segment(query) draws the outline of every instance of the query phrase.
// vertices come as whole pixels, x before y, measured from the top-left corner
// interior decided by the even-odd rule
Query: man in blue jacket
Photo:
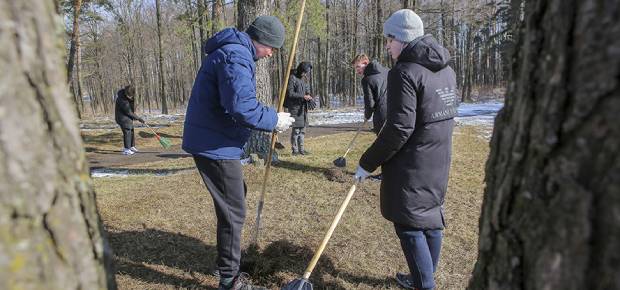
[[[245,274],[239,273],[240,255],[240,240],[246,212],[245,202],[246,186],[244,182],[240,159],[244,145],[248,140],[251,130],[271,131],[276,130],[280,132],[289,128],[293,121],[289,113],[278,113],[273,109],[262,104],[256,99],[255,60],[271,56],[274,48],[280,48],[283,44],[285,36],[284,25],[274,16],[260,16],[243,32],[233,28],[227,28],[219,32],[207,41],[205,48],[206,57],[196,77],[186,114],[182,149],[193,155],[197,167],[213,199],[217,218],[217,264],[220,276],[219,289],[265,289],[248,284]]]

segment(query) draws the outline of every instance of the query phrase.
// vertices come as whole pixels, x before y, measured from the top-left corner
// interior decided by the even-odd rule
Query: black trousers
[[[241,235],[246,213],[245,198],[247,189],[243,179],[243,174],[240,160],[215,160],[200,156],[194,156],[195,163],[202,178],[213,199],[217,220],[217,264],[221,279],[234,277],[238,274],[239,270],[241,251],[240,245]]]
[[[135,142],[134,129],[132,128],[123,128],[121,127],[123,135],[123,138],[124,148],[128,149],[132,147],[135,147]]]

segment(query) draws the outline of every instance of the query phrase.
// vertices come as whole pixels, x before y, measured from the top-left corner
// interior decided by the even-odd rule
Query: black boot
[[[228,287],[225,286],[220,283],[218,290],[267,290],[265,287],[257,286],[250,284],[249,277],[250,276],[246,273],[238,273],[240,274],[236,277],[235,277],[233,281],[232,286]]]

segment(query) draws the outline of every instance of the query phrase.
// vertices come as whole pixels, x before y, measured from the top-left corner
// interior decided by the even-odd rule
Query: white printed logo
[[[456,90],[453,88],[446,88],[448,87],[441,89],[437,89],[436,92],[440,97],[443,102],[444,102],[446,106],[450,107],[458,105],[457,104],[457,99]]]

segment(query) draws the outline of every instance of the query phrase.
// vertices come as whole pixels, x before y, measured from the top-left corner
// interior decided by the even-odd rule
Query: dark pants
[[[132,147],[135,147],[135,142],[134,129],[132,128],[123,128],[121,127],[123,135],[123,138],[124,148],[128,149]]]
[[[305,129],[305,127],[293,127],[291,133],[291,140],[292,151],[295,152],[303,152],[304,150]]]
[[[434,276],[439,259],[443,232],[442,230],[422,230],[402,225],[395,224],[395,229],[400,241],[410,272],[414,287],[420,289],[432,289],[435,287]]]
[[[245,201],[246,187],[243,179],[243,175],[240,160],[214,160],[204,157],[198,156],[194,156],[195,163],[202,178],[213,199],[217,220],[217,264],[221,279],[234,277],[238,274],[239,270],[241,251],[240,247],[241,233],[243,226],[246,212]]]

